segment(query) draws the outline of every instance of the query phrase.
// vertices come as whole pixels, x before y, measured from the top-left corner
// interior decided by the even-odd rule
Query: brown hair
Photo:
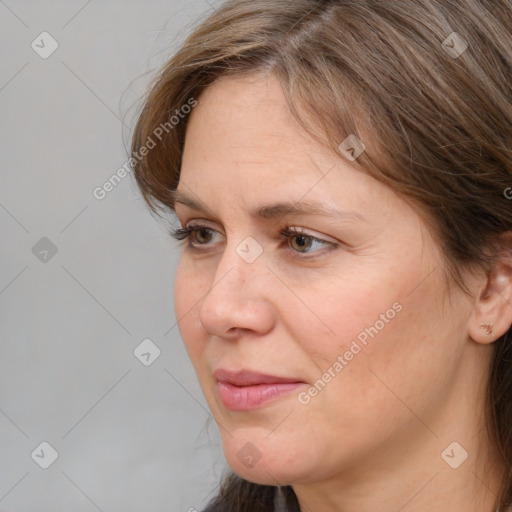
[[[131,161],[136,180],[152,212],[173,208],[172,192],[178,185],[187,120],[183,115],[177,124],[168,122],[171,115],[199,98],[202,91],[221,77],[262,72],[274,74],[279,79],[292,112],[310,134],[339,153],[338,144],[352,133],[365,142],[366,150],[351,164],[376,178],[412,202],[427,221],[446,258],[447,274],[467,292],[461,270],[472,268],[491,269],[497,255],[499,235],[512,230],[512,201],[505,196],[512,185],[512,8],[510,0],[352,0],[233,0],[225,3],[197,27],[152,82],[133,134]],[[507,466],[497,503],[502,508],[512,503],[512,329],[494,343],[494,357],[490,371],[485,410],[490,438],[497,446]],[[254,512],[273,509],[274,487],[252,484],[231,473],[209,510]],[[299,509],[292,487],[282,487],[290,511]],[[156,146],[142,155],[141,149],[157,138]]]

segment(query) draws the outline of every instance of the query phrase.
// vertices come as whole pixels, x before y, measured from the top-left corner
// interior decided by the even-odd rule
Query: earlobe
[[[485,329],[486,332],[484,333],[487,335],[492,336],[494,324],[492,323],[490,324],[484,324],[480,325],[480,328]]]
[[[492,343],[501,337],[511,328],[512,322],[512,239],[510,231],[503,238],[505,249],[502,256],[498,259],[492,272],[486,274],[486,280],[475,300],[475,306],[469,327],[469,335],[474,341],[484,344]]]

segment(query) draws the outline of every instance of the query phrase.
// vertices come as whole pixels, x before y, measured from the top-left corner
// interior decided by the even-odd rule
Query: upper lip
[[[247,370],[231,371],[224,369],[219,369],[214,372],[214,375],[217,381],[231,384],[239,386],[244,386],[262,384],[291,383],[303,382],[300,379],[275,376],[252,371]]]

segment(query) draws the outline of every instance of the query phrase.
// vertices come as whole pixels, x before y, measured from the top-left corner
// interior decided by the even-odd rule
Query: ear
[[[469,326],[469,335],[474,341],[484,344],[492,343],[508,331],[512,324],[512,230],[499,237],[501,245],[498,258],[492,271],[487,273],[475,299],[475,305]]]

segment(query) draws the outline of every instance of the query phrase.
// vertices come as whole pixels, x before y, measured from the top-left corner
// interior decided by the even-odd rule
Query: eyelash
[[[198,224],[187,228],[175,228],[171,229],[170,233],[173,238],[180,241],[188,241],[188,248],[199,251],[203,250],[192,243],[190,239],[191,235],[195,232],[205,229],[211,232],[215,232],[217,231],[207,226]],[[321,239],[313,236],[300,229],[285,226],[279,233],[281,239],[285,240],[293,237],[302,236],[324,245],[330,246],[331,249],[338,247],[336,243]],[[311,253],[302,253],[298,251],[293,251],[297,256],[298,258],[305,259],[312,259],[312,256],[303,256]],[[209,245],[207,244],[198,244],[201,245]]]

